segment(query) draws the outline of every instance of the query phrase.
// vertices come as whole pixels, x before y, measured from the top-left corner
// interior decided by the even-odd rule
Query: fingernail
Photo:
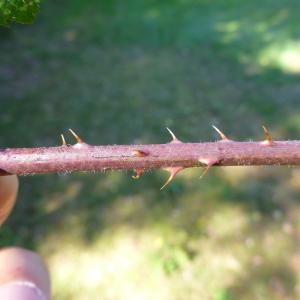
[[[47,300],[47,298],[44,294],[34,283],[27,281],[13,281],[8,283],[1,286],[0,287],[0,299],[19,300]]]

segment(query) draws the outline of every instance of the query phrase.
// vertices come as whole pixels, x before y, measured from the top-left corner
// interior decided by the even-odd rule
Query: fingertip
[[[1,286],[0,287],[0,299],[19,300],[46,300],[50,299],[45,296],[45,295],[36,285],[31,282],[23,281],[13,281]]]
[[[18,177],[15,175],[9,175],[7,176],[0,176],[0,225],[4,223],[8,216],[11,212],[15,203],[18,191],[19,184]]]
[[[50,278],[46,264],[40,256],[34,252],[20,248],[12,247],[0,250],[0,299],[22,299],[27,300],[27,298],[17,298],[17,297],[22,291],[33,297],[28,299],[35,299],[39,300],[50,299]],[[15,298],[11,297],[5,298],[1,295],[7,293],[11,293]]]

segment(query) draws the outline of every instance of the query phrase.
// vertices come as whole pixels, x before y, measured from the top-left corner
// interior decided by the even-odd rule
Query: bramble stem
[[[300,165],[300,141],[272,141],[270,134],[265,141],[259,142],[238,142],[227,139],[224,135],[221,141],[216,142],[194,143],[184,143],[180,141],[174,136],[172,142],[165,144],[94,146],[85,143],[77,136],[77,143],[74,145],[68,145],[64,142],[62,146],[58,147],[28,148],[14,148],[0,149],[0,175],[6,175],[11,174],[24,175],[42,173],[84,171],[101,171],[109,169],[132,169],[138,172],[138,178],[144,170],[153,169],[165,169],[171,173],[172,178],[182,169],[190,167],[230,166],[251,165]]]
[[[300,141],[277,141],[271,146],[262,145],[262,142],[224,142],[201,143],[178,143],[143,145],[92,146],[85,144],[79,147],[78,144],[71,146],[32,148],[11,148],[0,150],[0,168],[3,172],[20,175],[27,174],[58,172],[87,171],[99,171],[109,169],[154,169],[172,167],[193,167],[206,166],[205,160],[218,159],[213,165],[224,166],[249,165],[300,165]],[[143,152],[142,156],[136,155],[137,151]]]

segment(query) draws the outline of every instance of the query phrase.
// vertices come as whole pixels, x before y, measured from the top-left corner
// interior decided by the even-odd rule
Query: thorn
[[[160,189],[161,190],[163,189],[174,179],[178,172],[179,172],[185,168],[183,167],[171,167],[163,169],[167,171],[171,174],[167,180],[164,184]]]
[[[211,167],[211,165],[209,165],[205,167],[204,170],[200,176],[200,179],[202,179],[208,172]]]
[[[71,129],[68,130],[71,132],[71,133],[75,138],[77,142],[78,143],[83,143],[83,140]]]
[[[167,127],[166,128],[170,134],[172,138],[171,144],[172,143],[183,143],[181,141],[177,139],[174,133]]]
[[[262,127],[264,131],[265,136],[265,140],[261,143],[264,145],[271,146],[273,144],[273,140],[271,135],[267,128],[264,126],[262,126]]]
[[[206,165],[206,166],[203,172],[200,177],[201,180],[207,173],[211,167],[220,161],[220,159],[218,158],[201,158],[197,160],[199,161],[199,162]]]
[[[221,137],[222,141],[230,141],[224,133],[215,126],[213,124],[212,126],[217,132]]]
[[[133,150],[132,153],[133,156],[140,157],[144,157],[148,155],[148,153],[144,151],[140,150]]]
[[[63,134],[61,134],[62,144],[62,146],[67,146],[67,144],[65,138]]]
[[[134,172],[137,174],[133,175],[132,176],[133,179],[138,179],[144,174],[144,170],[142,169],[134,169]]]

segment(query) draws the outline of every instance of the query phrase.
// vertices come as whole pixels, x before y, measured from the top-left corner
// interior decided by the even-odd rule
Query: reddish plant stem
[[[58,147],[28,148],[9,148],[0,150],[0,175],[14,174],[23,175],[41,173],[83,171],[98,171],[110,169],[132,169],[136,170],[180,168],[207,166],[268,165],[300,165],[300,141],[275,141],[271,143],[261,142],[236,142],[227,140],[223,140],[218,142],[200,143],[182,143],[178,141],[165,144],[133,145],[97,146],[93,146],[80,142],[72,146],[65,145]]]
[[[192,167],[205,167],[204,175],[211,166],[269,165],[300,165],[300,141],[274,141],[267,129],[263,126],[266,140],[259,142],[236,142],[229,139],[217,128],[213,126],[220,136],[222,141],[202,143],[184,143],[178,140],[174,134],[167,128],[172,137],[172,142],[165,144],[131,145],[97,146],[87,145],[74,131],[69,129],[78,142],[74,145],[67,145],[64,136],[62,135],[63,146],[57,147],[0,149],[0,176],[13,174],[26,175],[40,173],[61,172],[66,173],[76,171],[98,171],[118,169],[132,169],[136,172],[135,179],[139,178],[145,170],[154,169],[163,169],[169,172],[170,176],[161,189],[165,187],[182,169]]]

